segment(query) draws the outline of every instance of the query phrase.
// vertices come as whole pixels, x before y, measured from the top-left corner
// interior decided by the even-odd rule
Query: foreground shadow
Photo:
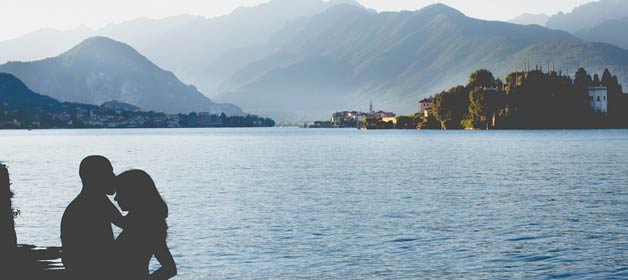
[[[11,201],[13,194],[10,189],[10,183],[8,171],[5,165],[0,164],[0,257],[6,258],[16,247],[16,235],[14,227],[14,212]]]
[[[10,189],[10,183],[8,171],[5,165],[0,164],[0,279],[28,280],[33,279],[64,279],[65,271],[60,261],[61,257],[61,248],[37,248],[34,246],[18,246],[15,229],[14,220],[16,213],[12,206],[11,199],[13,195]]]

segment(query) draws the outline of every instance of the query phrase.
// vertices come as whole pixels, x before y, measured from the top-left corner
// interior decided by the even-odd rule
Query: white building
[[[606,87],[589,87],[589,105],[592,110],[596,112],[603,113],[608,113],[608,91]]]
[[[428,99],[427,98],[422,100],[419,103],[419,112],[420,114],[424,114],[427,117],[429,113],[429,112],[432,108],[432,98]]]

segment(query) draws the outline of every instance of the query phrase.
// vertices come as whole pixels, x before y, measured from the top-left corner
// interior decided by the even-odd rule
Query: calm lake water
[[[383,131],[280,129],[176,129],[172,130],[90,130],[0,131],[0,161],[9,165],[15,196],[14,203],[23,213],[16,221],[19,242],[44,246],[59,245],[59,225],[64,208],[80,190],[78,166],[84,155],[101,154],[110,158],[117,173],[132,168],[143,168],[152,175],[171,209],[169,243],[179,267],[180,279],[296,279],[539,278],[607,279],[628,277],[628,130],[536,131]]]

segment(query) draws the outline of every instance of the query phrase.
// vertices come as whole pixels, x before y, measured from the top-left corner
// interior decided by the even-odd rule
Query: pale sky
[[[92,28],[99,28],[111,23],[117,23],[139,17],[160,18],[187,13],[207,17],[211,17],[228,14],[239,6],[253,6],[269,0],[0,0],[0,41],[14,38],[29,32],[44,28],[51,28],[65,30],[72,29],[82,25]],[[380,11],[416,10],[428,5],[440,2],[453,7],[472,17],[491,20],[508,20],[524,13],[543,13],[551,15],[561,11],[570,12],[574,7],[594,0],[357,0],[365,6]]]

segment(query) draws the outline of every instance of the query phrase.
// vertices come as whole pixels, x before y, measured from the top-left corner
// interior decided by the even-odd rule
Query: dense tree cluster
[[[628,127],[628,95],[624,94],[616,76],[605,70],[601,78],[597,74],[592,77],[581,67],[573,78],[553,71],[545,72],[538,70],[511,73],[506,78],[504,83],[487,70],[478,70],[471,74],[468,85],[453,87],[434,96],[433,103],[432,116],[423,118],[418,124],[419,128],[466,129],[555,128],[585,128]],[[596,112],[589,107],[589,87],[606,87],[608,91],[608,113]]]
[[[179,114],[179,124],[183,127],[274,127],[275,123],[272,119],[259,117],[254,115],[240,116],[228,116],[223,113],[219,115],[215,114],[203,114],[191,113],[187,115],[183,114]]]

